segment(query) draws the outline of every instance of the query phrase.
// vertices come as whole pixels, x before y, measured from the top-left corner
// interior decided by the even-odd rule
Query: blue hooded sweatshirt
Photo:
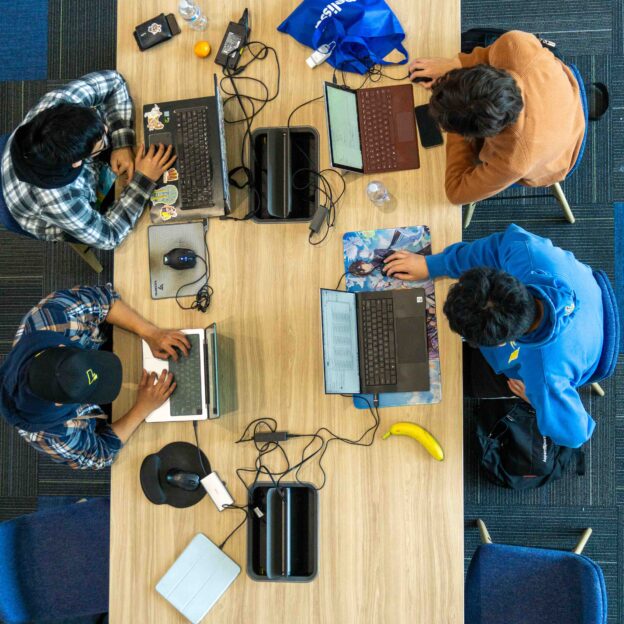
[[[550,240],[532,234],[513,224],[503,232],[469,243],[460,243],[449,246],[442,253],[425,257],[431,278],[446,276],[457,278],[467,270],[477,267],[489,267],[507,272],[522,282],[543,305],[544,315],[540,325],[533,331],[512,342],[496,347],[481,347],[480,350],[495,372],[524,382],[528,399],[536,411],[540,431],[559,445],[577,448],[591,437],[596,423],[584,408],[576,388],[587,383],[597,368],[603,345],[603,311],[601,291],[590,267],[576,260],[573,254],[554,246]]]

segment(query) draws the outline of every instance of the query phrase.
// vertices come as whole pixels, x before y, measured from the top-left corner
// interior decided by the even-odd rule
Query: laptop
[[[370,394],[425,391],[429,389],[429,369],[426,326],[426,303],[425,290],[417,288],[377,292],[350,292],[321,289],[321,307],[325,394]]]
[[[187,220],[225,215],[230,212],[230,197],[223,106],[216,74],[213,76],[215,96],[148,104],[143,107],[144,134],[146,149],[153,144],[173,145],[177,156],[176,162],[161,178],[151,197],[151,211],[152,221]]]
[[[414,110],[412,85],[400,85],[354,90],[325,82],[325,96],[331,163],[333,167],[364,173],[377,173],[403,170],[418,169],[420,165]]]
[[[240,567],[203,534],[198,533],[156,586],[156,590],[167,600],[188,620],[194,624],[198,624],[219,599],[240,573]]]
[[[216,323],[205,329],[182,329],[192,346],[188,357],[181,355],[176,363],[173,359],[163,360],[154,357],[147,343],[142,340],[143,367],[149,372],[155,372],[160,375],[163,369],[171,371],[175,375],[176,389],[165,403],[147,417],[146,422],[176,422],[180,421],[214,419],[220,417],[218,371],[217,336]]]

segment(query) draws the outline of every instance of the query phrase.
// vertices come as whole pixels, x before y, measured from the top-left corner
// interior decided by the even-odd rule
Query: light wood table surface
[[[319,248],[308,244],[308,224],[261,224],[211,220],[208,239],[212,262],[213,302],[206,314],[180,311],[173,300],[154,301],[150,298],[147,241],[148,214],[144,214],[135,230],[115,253],[115,286],[129,305],[161,327],[188,328],[217,323],[222,344],[222,378],[227,413],[218,421],[199,423],[201,446],[239,504],[246,504],[245,490],[234,474],[237,467],[251,466],[256,455],[252,445],[234,444],[252,418],[274,417],[282,430],[307,434],[324,425],[343,436],[359,436],[371,422],[370,413],[354,409],[350,399],[323,394],[319,288],[334,288],[342,270],[342,234],[347,231],[425,224],[430,226],[434,253],[461,239],[460,210],[444,198],[444,148],[421,150],[420,170],[380,175],[394,198],[387,210],[373,207],[364,190],[371,176],[347,175],[347,191],[338,208],[335,228]],[[463,621],[463,497],[461,359],[460,342],[439,313],[443,400],[438,405],[380,410],[382,426],[371,449],[332,443],[323,462],[329,479],[320,494],[320,553],[318,578],[307,584],[253,582],[246,574],[246,528],[241,529],[223,549],[243,568],[240,575],[203,621],[227,624],[352,624],[456,624]],[[124,0],[118,3],[117,67],[129,83],[136,107],[139,136],[143,103],[213,95],[214,56],[229,20],[237,21],[246,5],[250,9],[252,38],[277,47],[282,68],[280,98],[267,105],[254,126],[285,125],[290,111],[299,104],[322,93],[322,83],[332,75],[329,65],[310,70],[304,63],[309,51],[275,28],[297,6],[297,0],[255,0],[223,2],[199,0],[211,20],[207,33],[196,33],[183,24],[180,37],[141,54],[132,36],[134,26],[162,12],[177,12],[176,0]],[[218,512],[208,497],[191,509],[180,510],[148,503],[139,486],[139,468],[144,457],[174,440],[193,441],[192,424],[143,424],[123,449],[112,470],[110,593],[110,621],[114,624],[165,624],[185,621],[155,590],[155,585],[198,531],[219,544],[241,519],[241,511]],[[393,0],[391,4],[407,34],[405,45],[412,56],[450,56],[459,49],[459,0]],[[141,369],[140,340],[120,329],[115,336],[115,349],[124,364],[124,388],[113,409],[116,419],[132,406]],[[391,423],[403,420],[415,421],[430,430],[443,444],[447,459],[436,463],[415,441],[405,438],[380,439]],[[322,100],[307,106],[294,116],[293,125],[313,125],[319,130],[322,165],[329,164],[324,107]],[[228,128],[230,168],[238,164],[242,126]],[[254,64],[248,72],[274,85],[274,64],[269,60]],[[202,61],[193,55],[193,44],[204,38],[214,47],[210,58]],[[435,284],[439,311],[451,281],[443,279]],[[246,195],[235,194],[238,217],[246,212]],[[285,443],[294,460],[300,455],[301,446],[295,441]],[[318,482],[321,474],[312,466],[301,476]],[[416,105],[427,101],[426,91],[414,88]],[[406,75],[404,65],[385,70],[392,76]],[[360,85],[360,76],[348,75],[349,85]]]

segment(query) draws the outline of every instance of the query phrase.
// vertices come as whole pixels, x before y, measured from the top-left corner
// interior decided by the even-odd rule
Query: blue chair
[[[0,524],[0,621],[10,624],[46,621],[104,613],[108,612],[110,502],[108,498],[95,498],[88,501],[42,511],[20,517]]]
[[[10,212],[4,198],[0,180],[0,223],[6,230],[29,238],[36,239],[33,235],[22,229],[18,222],[14,218]],[[88,245],[80,243],[69,243],[70,247],[97,273],[101,273],[104,269],[98,259]],[[4,152],[10,134],[0,135],[0,161]]]
[[[580,150],[576,160],[572,168],[567,176],[569,178],[576,170],[580,164],[585,151],[588,132],[588,123],[589,109],[586,91],[582,77],[577,67],[573,64],[568,65],[575,78],[579,86],[579,92],[584,114],[585,122],[585,130]],[[572,224],[575,223],[575,219],[560,183],[556,183],[548,187],[559,203],[568,222]],[[471,202],[467,207],[463,222],[464,229],[468,227],[474,214],[478,202]],[[495,199],[500,200],[506,199],[509,200],[517,199],[514,197],[499,197]],[[516,187],[520,185],[515,184],[511,187]]]
[[[479,546],[472,559],[466,576],[465,597],[465,624],[607,624],[607,598],[603,573],[599,566],[581,553],[592,531],[587,528],[573,552],[493,544],[483,521],[477,520],[484,545]]]
[[[594,391],[601,396],[606,395],[598,382],[611,376],[615,371],[618,359],[620,340],[620,320],[616,297],[607,275],[603,270],[592,272],[602,292],[604,335],[602,353],[596,370],[589,381]]]

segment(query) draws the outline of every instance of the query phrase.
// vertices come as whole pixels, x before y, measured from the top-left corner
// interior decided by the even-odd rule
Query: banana
[[[422,427],[414,423],[408,422],[397,422],[392,425],[389,431],[381,438],[385,440],[392,435],[408,436],[419,442],[427,451],[432,457],[438,461],[444,460],[444,452],[441,446],[434,436]]]

